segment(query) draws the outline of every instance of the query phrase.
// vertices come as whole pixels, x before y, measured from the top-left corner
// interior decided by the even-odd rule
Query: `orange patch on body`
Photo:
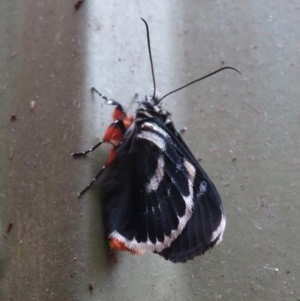
[[[117,126],[115,124],[111,124],[107,129],[103,137],[102,141],[109,143],[110,143],[115,146],[117,146],[120,142],[124,134],[122,130]]]
[[[120,143],[123,137],[125,131],[129,128],[133,121],[134,120],[132,116],[128,116],[120,110],[116,108],[113,114],[113,118],[118,119],[123,123],[124,127],[121,126],[117,123],[112,123],[107,129],[104,134],[102,141],[113,145],[113,147],[109,153],[108,158],[106,162],[106,166],[107,165],[111,164],[115,158],[116,154],[116,148]]]
[[[120,110],[117,106],[113,112],[112,116],[113,120],[121,119],[127,116],[126,115],[122,110]]]
[[[112,163],[116,156],[116,151],[114,147],[113,149],[111,149],[109,153],[106,161],[106,165],[110,165]]]
[[[128,129],[132,123],[134,119],[133,118],[132,116],[126,116],[123,120],[124,125],[126,129]]]
[[[102,140],[104,142],[110,143],[115,146],[117,146],[120,142],[124,134],[124,128],[123,128],[119,125],[116,123],[112,123],[106,130]],[[126,130],[129,128],[133,121],[133,117],[131,116],[126,116],[126,114],[123,118],[119,118],[122,122]]]

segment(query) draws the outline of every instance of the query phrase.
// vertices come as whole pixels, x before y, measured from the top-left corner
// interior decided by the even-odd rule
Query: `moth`
[[[147,251],[151,251],[173,262],[185,262],[203,253],[221,241],[226,225],[226,220],[221,199],[215,186],[192,153],[173,123],[169,112],[162,107],[162,100],[168,96],[194,83],[226,69],[230,69],[239,72],[234,67],[223,67],[170,92],[159,98],[156,94],[156,89],[148,23],[142,18],[146,28],[148,48],[151,65],[154,88],[153,96],[138,101],[136,112],[134,116],[129,115],[119,102],[103,95],[96,89],[92,87],[92,91],[104,99],[107,104],[115,106],[112,116],[112,122],[107,129],[101,141],[87,151],[71,154],[75,157],[85,156],[104,143],[109,143],[112,147],[105,163],[95,177],[79,194],[80,196],[87,191],[103,173],[100,183],[104,198],[104,213],[108,235],[109,245],[112,250],[125,250],[135,254],[141,254]]]

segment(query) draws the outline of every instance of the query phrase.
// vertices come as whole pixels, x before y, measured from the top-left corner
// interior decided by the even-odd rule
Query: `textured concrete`
[[[1,117],[0,138],[0,180],[1,231],[0,252],[1,300],[185,300],[299,300],[300,196],[299,80],[300,76],[299,46],[300,28],[298,1],[266,1],[147,1],[85,1],[80,10],[75,11],[71,2],[28,1],[21,3],[14,1],[0,3],[0,77]],[[188,126],[184,137],[193,152],[219,189],[227,215],[228,224],[223,243],[211,252],[188,263],[174,265],[153,254],[138,256],[119,254],[113,259],[107,250],[101,215],[101,194],[95,187],[78,202],[76,194],[93,176],[104,162],[107,148],[103,148],[85,160],[74,161],[68,154],[72,151],[86,148],[99,140],[110,120],[111,108],[89,95],[89,88],[94,85],[105,94],[121,101],[128,106],[134,93],[151,94],[152,84],[144,26],[139,17],[145,18],[150,25],[152,47],[158,91],[163,94],[193,79],[226,65],[237,67],[244,75],[226,71],[177,93],[164,101],[166,108],[171,111],[177,127]],[[6,235],[7,226],[11,221],[14,228]],[[37,104],[33,111],[29,108],[31,100]],[[17,117],[14,122],[9,119],[14,111]],[[129,108],[134,113],[134,104]]]

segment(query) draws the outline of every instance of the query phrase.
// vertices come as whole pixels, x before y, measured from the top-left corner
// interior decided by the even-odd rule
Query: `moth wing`
[[[186,226],[178,238],[173,242],[171,246],[158,253],[166,259],[175,262],[184,262],[195,257],[196,256],[204,253],[222,240],[223,233],[226,225],[226,218],[224,213],[221,199],[214,185],[193,155],[181,136],[176,130],[173,123],[170,121],[166,126],[175,143],[174,144],[196,169],[196,176],[193,184],[194,192],[193,208],[192,209],[193,213]]]
[[[109,168],[102,182],[105,201],[105,215],[107,222],[109,237],[119,240],[128,248],[138,252],[148,250],[160,252],[165,248],[170,246],[175,239],[179,236],[192,214],[193,201],[195,169],[176,147],[176,141],[171,141],[175,138],[170,136],[161,127],[157,133],[154,128],[144,129],[139,130],[129,137],[125,137],[124,141],[117,150],[117,155]]]
[[[203,170],[198,169],[194,188],[195,196],[192,216],[189,220],[186,226],[179,237],[172,243],[170,247],[165,249],[158,253],[166,259],[175,262],[184,262],[195,257],[196,256],[202,254],[209,249],[222,240],[222,236],[226,225],[226,221],[220,197],[213,183],[207,178],[203,176]]]

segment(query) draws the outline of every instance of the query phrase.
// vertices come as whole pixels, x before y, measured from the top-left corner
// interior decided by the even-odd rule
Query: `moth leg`
[[[76,157],[86,156],[89,153],[93,151],[103,143],[103,141],[100,141],[100,142],[93,146],[89,149],[81,152],[71,153],[71,156]]]
[[[85,188],[78,193],[78,197],[81,197],[82,195],[83,194],[90,188],[101,175],[106,168],[108,166],[104,165],[103,165],[101,169],[91,181]]]
[[[122,108],[122,106],[119,102],[104,95],[100,92],[94,87],[91,87],[91,92],[94,93],[98,94],[100,97],[106,101],[106,104],[113,105],[117,106]]]
[[[133,96],[129,104],[129,109],[134,103],[138,102],[139,94],[136,92]]]
[[[139,94],[136,92],[132,98],[129,104],[126,109],[126,111],[129,111],[131,108],[133,104],[138,103],[139,103],[138,98],[139,98]]]

